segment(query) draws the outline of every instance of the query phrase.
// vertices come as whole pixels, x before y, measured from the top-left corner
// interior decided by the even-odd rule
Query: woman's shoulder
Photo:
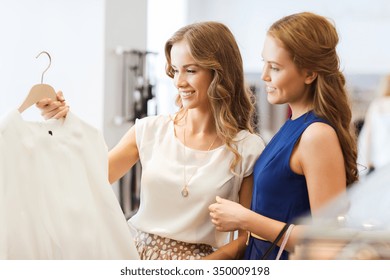
[[[265,146],[265,142],[261,137],[261,136],[256,133],[252,133],[246,130],[241,130],[236,136],[234,140],[246,150],[257,150],[261,151],[263,150]]]
[[[169,115],[154,115],[152,116],[147,116],[142,118],[136,119],[135,124],[136,137],[137,137],[139,143],[144,142],[150,140],[155,140],[158,135],[165,135],[171,128],[171,122],[173,121]]]
[[[325,122],[314,122],[308,126],[302,134],[300,142],[305,145],[316,145],[323,146],[327,147],[327,144],[333,144],[338,141],[337,133],[333,127]]]
[[[264,142],[262,138],[259,134],[255,133],[252,133],[247,130],[243,130],[239,131],[234,139],[234,140],[238,142],[244,141],[251,142],[260,143]]]
[[[168,125],[173,120],[172,116],[168,115],[154,115],[152,116],[148,116],[141,118],[136,119],[136,125],[139,126],[150,128],[155,128]]]

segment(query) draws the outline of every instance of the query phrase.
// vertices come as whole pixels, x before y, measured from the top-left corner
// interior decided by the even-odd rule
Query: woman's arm
[[[239,204],[229,200],[218,198],[216,203],[212,204],[209,208],[212,221],[216,227],[217,230],[222,231],[227,231],[240,230],[245,243],[248,237],[247,233],[252,232],[261,237],[272,242],[276,237],[284,226],[285,223],[266,217],[248,209]],[[305,226],[295,226],[291,233],[285,249],[289,251],[293,251],[297,239],[302,233]],[[242,249],[245,250],[245,244]],[[281,240],[278,245],[282,242]]]
[[[245,251],[247,234],[246,231],[238,230],[238,238],[229,243],[219,248],[218,250],[203,259],[240,259],[243,255]],[[253,175],[251,175],[245,178],[244,178],[240,189],[239,198],[240,203],[234,203],[236,204],[245,209],[248,209],[250,206],[252,194],[253,179]],[[221,201],[221,198],[217,197],[217,201]],[[214,209],[212,204],[209,209]],[[225,200],[233,203],[233,201]],[[212,219],[214,218],[210,213]]]
[[[139,159],[138,149],[136,143],[136,139],[135,126],[132,126],[115,147],[110,150],[109,155],[109,181],[111,184],[121,178],[124,174],[130,170],[130,169]]]
[[[296,173],[304,175],[306,179],[309,197],[311,211],[314,216],[323,206],[342,193],[346,191],[346,174],[343,155],[337,135],[334,129],[330,126],[326,124],[318,122],[309,126],[302,135],[301,139],[296,150],[296,164],[291,163],[291,167]]]

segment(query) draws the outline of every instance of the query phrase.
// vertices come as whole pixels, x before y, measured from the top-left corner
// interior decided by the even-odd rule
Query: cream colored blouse
[[[239,151],[243,158],[236,170],[241,176],[234,176],[230,170],[230,164],[234,154],[227,150],[224,145],[208,151],[195,150],[187,147],[184,152],[184,145],[175,137],[173,119],[169,116],[151,116],[136,120],[136,140],[139,152],[142,169],[140,197],[140,206],[138,212],[129,220],[129,224],[138,230],[189,243],[205,243],[217,248],[227,243],[229,233],[218,232],[211,222],[208,209],[209,205],[215,202],[217,196],[237,201],[242,179],[252,173],[254,164],[256,160],[264,148],[264,143],[260,137],[245,131],[241,131],[236,138]],[[188,181],[188,197],[183,197],[181,192],[185,184],[184,177],[184,168],[186,168],[186,176]]]

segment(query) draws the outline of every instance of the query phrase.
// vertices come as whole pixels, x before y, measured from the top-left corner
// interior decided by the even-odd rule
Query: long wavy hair
[[[243,62],[237,42],[228,27],[221,23],[212,21],[189,24],[179,30],[165,43],[166,69],[166,74],[173,79],[174,73],[171,63],[171,50],[173,45],[178,42],[183,40],[188,44],[191,56],[199,66],[212,71],[212,80],[207,92],[218,136],[223,139],[224,143],[230,151],[234,153],[234,159],[231,164],[231,170],[234,174],[234,168],[240,162],[241,157],[234,142],[234,138],[240,130],[247,130],[254,134],[254,115],[255,109],[254,105],[255,101],[253,94],[246,84],[244,80]],[[175,122],[178,122],[178,115],[183,116],[185,113],[179,94],[176,98],[176,103],[179,107],[179,114],[176,114]]]
[[[343,74],[340,70],[339,58],[336,52],[336,45],[338,44],[339,38],[334,23],[322,16],[308,12],[303,12],[287,16],[275,22],[268,30],[268,34],[280,40],[286,49],[290,54],[293,61],[299,69],[307,69],[319,73],[316,79],[311,85],[311,93],[313,100],[313,110],[316,115],[328,121],[336,131],[341,147],[343,153],[346,172],[347,186],[358,180],[356,135],[351,122],[352,116],[350,104],[345,85],[345,78]]]

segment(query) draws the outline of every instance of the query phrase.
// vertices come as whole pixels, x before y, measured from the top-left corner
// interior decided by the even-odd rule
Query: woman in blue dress
[[[285,232],[287,225],[295,223],[298,218],[308,214],[314,216],[322,206],[345,191],[347,187],[358,179],[356,159],[357,155],[355,134],[351,130],[351,113],[345,88],[345,79],[339,68],[339,60],[336,50],[338,35],[334,26],[327,18],[311,13],[305,12],[284,17],[273,24],[268,30],[262,53],[264,63],[262,78],[265,82],[268,101],[272,104],[288,104],[291,110],[291,116],[267,145],[255,164],[253,195],[250,210],[234,202],[217,197],[216,202],[209,207],[211,220],[219,231],[245,230],[249,233],[244,259],[276,259],[284,235],[289,235],[287,243],[280,259],[287,259],[304,230],[304,225],[296,225]],[[281,237],[276,246],[267,252],[278,235]]]

